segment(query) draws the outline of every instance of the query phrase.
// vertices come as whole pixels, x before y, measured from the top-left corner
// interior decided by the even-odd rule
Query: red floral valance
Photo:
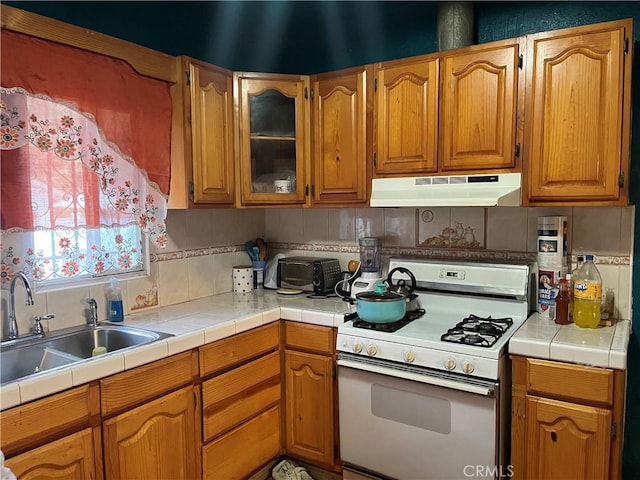
[[[5,87],[20,87],[33,94],[42,94],[58,101],[68,102],[76,106],[79,111],[91,114],[106,138],[115,143],[124,155],[133,159],[140,168],[144,169],[150,180],[158,185],[161,192],[167,195],[169,191],[172,105],[169,84],[163,81],[146,77],[139,74],[125,61],[3,29],[0,34],[1,43],[0,56],[0,84]],[[12,179],[11,170],[2,165],[2,179]],[[6,200],[3,187],[2,204]]]

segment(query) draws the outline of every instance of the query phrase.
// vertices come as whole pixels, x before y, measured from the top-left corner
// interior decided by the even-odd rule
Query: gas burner
[[[441,336],[441,340],[454,343],[485,347],[491,347],[513,323],[513,318],[503,318],[481,317],[471,314]]]
[[[414,309],[406,312],[405,316],[401,319],[393,322],[381,323],[373,323],[362,320],[355,314],[349,314],[345,315],[345,321],[349,320],[353,320],[353,327],[373,330],[387,332],[391,333],[397,331],[411,322],[422,316],[426,313],[425,309]]]

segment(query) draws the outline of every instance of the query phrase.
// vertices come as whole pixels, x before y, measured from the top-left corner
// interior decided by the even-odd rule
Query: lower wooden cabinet
[[[337,420],[335,366],[335,328],[286,321],[271,323],[216,342],[107,377],[0,413],[0,445],[6,457],[6,465],[22,479],[60,478],[101,480],[132,479],[242,479],[262,470],[283,454],[340,473]]]
[[[614,479],[620,477],[620,467],[625,375],[623,371],[513,356],[513,373],[512,396],[512,430],[511,461],[514,479]]]
[[[0,412],[0,446],[6,458],[5,463],[19,479],[65,478],[78,479],[102,479],[102,452],[100,422],[99,391],[97,382],[74,388]]]
[[[80,431],[6,460],[5,465],[21,480],[55,478],[75,480],[94,480],[102,477],[102,473],[96,466],[96,457],[94,449],[93,433],[91,428],[87,428]]]
[[[333,328],[287,322],[284,327],[286,347],[284,354],[285,412],[284,426],[285,430],[285,453],[326,468],[336,469],[338,461],[335,399],[336,395],[334,372],[335,332]]]
[[[187,479],[199,477],[198,462],[199,451],[196,440],[194,387],[189,386],[121,414],[103,423],[105,479],[143,479],[182,478]]]
[[[281,370],[279,321],[200,347],[200,375],[204,380],[202,384],[202,479],[240,479],[245,478],[279,456],[281,449]]]

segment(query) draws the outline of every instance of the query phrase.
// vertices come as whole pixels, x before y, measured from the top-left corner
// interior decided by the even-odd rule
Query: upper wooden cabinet
[[[256,74],[250,73],[236,73],[236,88],[235,99],[238,118],[237,140],[240,162],[239,191],[239,204],[244,205],[285,204],[298,205],[306,203],[309,186],[308,181],[308,165],[310,156],[309,119],[309,78],[305,76]],[[286,185],[275,182],[286,181]]]
[[[371,87],[372,67],[366,66],[319,75],[312,78],[312,121],[313,125],[312,186],[313,205],[366,204],[371,175],[370,164],[367,160],[370,156],[370,121],[368,107],[371,103]]]
[[[376,64],[374,68],[375,85],[374,158],[375,175],[405,173],[425,173],[437,171],[438,107],[438,83],[439,59],[433,55]]]
[[[440,163],[442,171],[475,171],[487,169],[509,169],[515,167],[516,123],[519,47],[517,41],[513,40],[466,48],[443,56],[441,76],[442,80],[440,130]]]
[[[631,56],[628,50],[628,43],[632,37],[631,19],[532,35],[527,37],[525,64],[527,87],[525,113],[525,162],[528,179],[525,183],[529,204],[571,204],[575,205],[599,203],[605,205],[626,205],[628,194],[630,96],[631,80]]]
[[[187,153],[190,147],[193,171],[193,203],[202,204],[233,205],[234,201],[233,94],[233,77],[232,72],[199,62],[189,58],[184,65],[188,81],[186,96],[190,122],[185,122],[185,144]]]

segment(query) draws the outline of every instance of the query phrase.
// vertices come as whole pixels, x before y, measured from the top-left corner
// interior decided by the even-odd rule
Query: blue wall
[[[233,70],[310,74],[379,61],[433,52],[437,49],[436,22],[437,4],[432,2],[145,2],[24,2],[5,1],[4,3],[134,42],[173,55],[188,55]],[[634,51],[633,111],[640,112],[640,2],[583,2],[475,2],[476,36],[478,43],[519,36],[525,34],[630,17],[634,19]],[[631,339],[628,361],[627,412],[622,476],[626,479],[640,478],[640,439],[632,433],[640,431],[640,344],[636,333]],[[634,205],[640,201],[640,115],[636,114],[632,126],[631,194]],[[634,240],[633,291],[640,285],[640,208],[636,212]],[[640,333],[640,297],[633,300],[633,330]]]

